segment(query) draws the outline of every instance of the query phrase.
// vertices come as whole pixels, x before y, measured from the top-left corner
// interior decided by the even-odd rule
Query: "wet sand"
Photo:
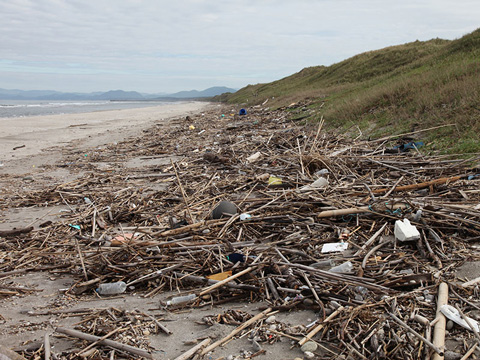
[[[69,146],[78,146],[80,141],[89,146],[96,146],[121,140],[126,137],[138,135],[145,129],[157,122],[166,121],[170,118],[183,117],[193,113],[197,113],[213,105],[203,102],[186,102],[183,103],[143,108],[102,111],[88,113],[25,117],[21,118],[0,118],[0,174],[24,172],[30,171],[35,164],[29,161],[32,156],[41,155],[48,149]]]

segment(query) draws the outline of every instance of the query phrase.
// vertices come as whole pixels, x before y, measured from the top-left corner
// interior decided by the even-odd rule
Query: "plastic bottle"
[[[350,273],[353,269],[353,264],[349,261],[347,261],[337,266],[333,267],[329,270],[328,270],[329,272],[340,273]]]
[[[190,294],[188,295],[175,297],[168,301],[166,303],[167,306],[184,304],[194,300],[198,297],[197,296],[196,294]]]
[[[121,281],[117,282],[100,284],[98,288],[96,290],[97,293],[101,295],[113,295],[120,294],[126,291],[127,286],[125,282]]]

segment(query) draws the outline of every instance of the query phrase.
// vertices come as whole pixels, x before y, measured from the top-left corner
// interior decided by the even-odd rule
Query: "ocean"
[[[124,109],[139,108],[157,106],[172,104],[172,102],[162,101],[95,101],[46,101],[24,100],[0,100],[0,118],[24,117],[31,116],[63,114],[82,113],[99,111]]]

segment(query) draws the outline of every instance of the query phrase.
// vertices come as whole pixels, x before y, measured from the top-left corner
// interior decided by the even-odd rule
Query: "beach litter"
[[[0,207],[5,211],[28,206],[65,205],[71,209],[41,229],[19,232],[0,224],[0,299],[9,300],[35,295],[35,289],[16,285],[15,281],[36,272],[69,275],[74,280],[44,309],[33,306],[25,311],[43,321],[34,332],[41,344],[34,350],[12,343],[26,359],[43,358],[46,352],[45,331],[55,332],[49,341],[70,344],[57,358],[73,359],[82,351],[93,359],[154,358],[162,349],[152,345],[152,339],[169,336],[167,341],[178,345],[168,357],[218,358],[237,343],[249,342],[238,358],[253,358],[285,345],[278,358],[311,357],[321,359],[423,359],[444,351],[438,340],[442,333],[447,340],[462,339],[447,349],[461,355],[476,344],[476,333],[455,327],[447,331],[437,312],[440,298],[461,305],[464,315],[474,321],[473,311],[479,307],[476,282],[464,287],[465,278],[457,278],[455,270],[466,262],[480,259],[476,244],[480,241],[479,184],[479,170],[460,157],[422,154],[418,151],[390,152],[392,144],[384,140],[350,140],[320,130],[316,124],[302,125],[291,120],[291,115],[302,111],[304,103],[292,104],[288,112],[257,107],[248,108],[249,122],[233,121],[220,114],[231,112],[221,108],[175,121],[167,128],[158,126],[145,130],[143,136],[105,145],[101,152],[90,151],[88,158],[80,156],[86,149],[69,148],[61,164],[69,163],[68,171],[78,173],[76,180],[34,188],[36,183],[17,185],[15,176],[3,176],[2,183],[17,189],[0,196]],[[174,315],[192,316],[201,310],[206,322],[196,325],[197,343],[181,348],[188,331],[171,331]],[[136,158],[160,159],[173,155],[172,161],[127,168],[120,165]],[[105,297],[95,290],[112,283],[123,284],[117,293]],[[140,298],[154,301],[148,311],[135,308],[129,301]],[[76,317],[69,325],[52,328],[47,318],[54,323],[66,317]],[[103,304],[81,309],[69,306],[95,300]],[[113,170],[107,173],[94,164],[111,162]],[[202,129],[202,137],[188,129],[191,123]],[[21,325],[8,327],[9,334],[21,333]],[[249,162],[244,160],[258,153],[266,155]],[[224,332],[213,336],[220,323]],[[310,321],[299,321],[306,311]],[[120,305],[110,305],[118,297]]]

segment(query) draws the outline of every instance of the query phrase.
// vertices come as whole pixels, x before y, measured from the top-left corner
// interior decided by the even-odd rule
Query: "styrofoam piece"
[[[340,252],[345,251],[348,247],[348,243],[344,242],[339,242],[337,243],[325,243],[322,248],[321,252],[323,253],[336,252]]]
[[[257,152],[253,154],[248,157],[247,157],[246,161],[249,163],[251,163],[257,161],[259,158],[260,160],[261,154],[262,156],[261,152]]]
[[[471,327],[468,324],[462,317],[458,310],[454,307],[450,305],[444,305],[440,307],[440,311],[441,311],[443,315],[457,324],[471,331],[472,331]],[[479,327],[479,323],[475,320],[469,317],[465,316],[468,320],[477,333],[478,332],[480,331]]]
[[[411,225],[410,221],[407,219],[402,220],[397,220],[395,223],[394,234],[396,239],[400,241],[407,241],[416,240],[420,238],[420,234],[417,229],[414,225]]]

